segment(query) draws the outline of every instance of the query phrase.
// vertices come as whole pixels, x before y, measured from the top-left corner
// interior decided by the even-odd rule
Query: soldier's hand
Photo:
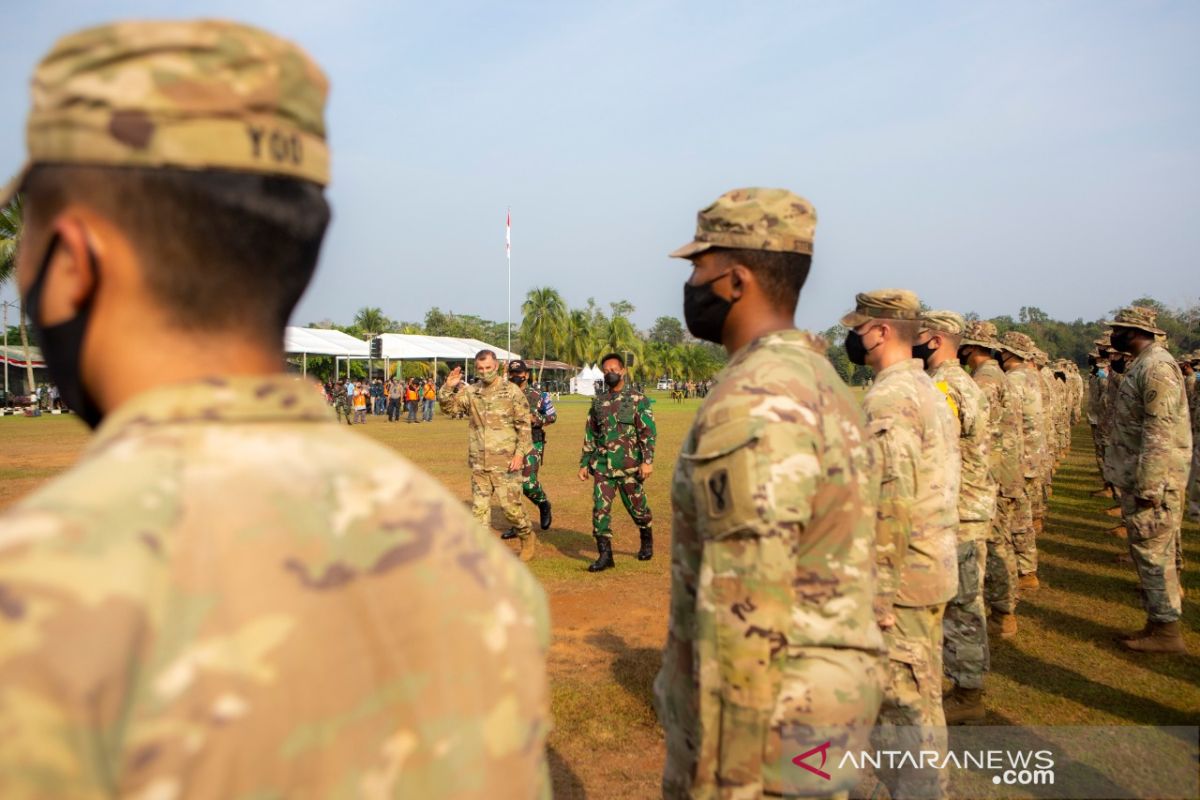
[[[639,473],[640,477],[643,481],[649,478],[653,471],[653,465],[649,463],[642,463],[639,467]]]
[[[509,464],[508,471],[513,472],[520,470],[524,460],[523,456],[515,453]]]
[[[579,471],[579,478],[582,482],[588,480],[589,476],[589,469],[586,467],[581,467]]]
[[[449,373],[446,380],[446,387],[452,387],[456,386],[462,381],[462,371],[461,367],[455,367]]]

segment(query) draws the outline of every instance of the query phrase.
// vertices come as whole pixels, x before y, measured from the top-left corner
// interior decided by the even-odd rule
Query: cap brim
[[[1145,325],[1141,325],[1123,322],[1111,321],[1105,323],[1110,327],[1124,327],[1142,331],[1157,335],[1167,335],[1165,330]]]
[[[991,350],[994,350],[998,348],[997,344],[993,342],[988,342],[980,340],[963,337],[960,341],[960,345],[971,346],[975,346]]]
[[[0,207],[6,206],[20,190],[28,172],[30,164],[26,163],[21,168],[19,172],[0,188]]]
[[[859,327],[874,318],[856,311],[851,311],[843,316],[840,320],[840,324],[847,328],[853,329]]]
[[[674,258],[689,259],[715,246],[706,242],[692,241],[670,253],[669,257]]]

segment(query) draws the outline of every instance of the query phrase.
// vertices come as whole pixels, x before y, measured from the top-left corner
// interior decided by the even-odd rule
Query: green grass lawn
[[[652,393],[660,433],[655,472],[647,486],[657,522],[658,554],[651,562],[636,562],[637,532],[622,508],[614,516],[617,569],[593,576],[585,571],[595,552],[590,531],[591,485],[576,478],[587,399],[562,398],[558,423],[549,429],[543,481],[554,505],[555,527],[541,538],[539,556],[530,567],[546,587],[552,609],[554,640],[549,660],[555,728],[551,736],[551,763],[558,797],[644,797],[656,794],[662,759],[661,733],[651,707],[651,685],[665,633],[668,588],[669,476],[699,400],[673,404],[666,393]],[[1191,597],[1184,604],[1185,637],[1192,655],[1143,657],[1120,650],[1111,637],[1144,622],[1132,566],[1114,561],[1126,545],[1105,532],[1119,521],[1102,513],[1112,502],[1088,496],[1099,485],[1089,430],[1084,424],[1075,428],[1072,451],[1057,476],[1044,535],[1039,539],[1041,590],[1022,599],[1018,612],[1020,631],[1012,640],[993,642],[986,696],[990,724],[1063,725],[1200,725],[1200,582],[1195,568],[1185,569],[1184,584]],[[0,418],[0,506],[7,505],[72,463],[87,439],[83,427],[70,417]],[[389,423],[375,416],[353,430],[391,446],[445,483],[460,499],[469,499],[465,422],[439,416],[430,424]],[[1200,564],[1199,528],[1191,522],[1184,527],[1185,561]],[[493,526],[503,527],[498,513]]]

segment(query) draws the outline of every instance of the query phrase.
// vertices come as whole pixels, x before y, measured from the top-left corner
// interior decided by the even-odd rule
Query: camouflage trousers
[[[1040,477],[1027,478],[1025,480],[1025,491],[1015,512],[1012,522],[1013,542],[1019,575],[1037,574],[1037,558],[1036,535],[1034,520],[1044,518],[1044,487]]]
[[[986,606],[995,612],[1013,614],[1017,605],[1017,584],[1018,578],[1017,561],[1014,546],[1014,528],[1013,521],[1016,509],[1021,500],[1000,495],[997,498],[996,510],[987,539],[984,590]]]
[[[889,674],[876,728],[872,735],[872,744],[880,749],[907,749],[945,753],[948,745],[942,701],[942,633],[945,604],[929,606],[894,608],[895,625],[883,631],[889,657]],[[945,770],[881,770],[876,775],[894,798],[913,797],[932,798],[945,797],[948,776]]]
[[[521,538],[527,536],[532,532],[531,524],[521,503],[521,486],[519,473],[493,470],[472,470],[472,512],[477,521],[486,528],[490,528],[491,500],[495,497],[508,522]]]
[[[531,450],[526,456],[522,472],[523,481],[521,487],[523,493],[526,498],[536,505],[546,502],[548,498],[539,480],[539,470],[544,458],[545,442],[535,441]]]
[[[652,526],[652,516],[642,481],[636,475],[613,475],[609,476],[597,474],[594,477],[593,502],[593,536],[612,538],[611,515],[613,502],[619,495],[625,508],[638,528],[647,528]]]
[[[944,672],[960,687],[966,689],[982,689],[983,675],[990,668],[989,659],[985,605],[983,591],[987,554],[986,539],[991,525],[989,521],[959,522],[960,530],[967,529],[971,532],[971,539],[957,544],[959,581],[958,593],[947,605],[943,623],[944,643],[943,648]]]
[[[1128,533],[1129,550],[1138,574],[1143,604],[1150,621],[1162,623],[1178,621],[1181,613],[1180,578],[1181,560],[1179,544],[1181,531],[1182,493],[1177,489],[1167,489],[1160,507],[1139,508],[1132,492],[1123,492],[1121,498],[1122,518]]]
[[[1104,450],[1104,446],[1099,427],[1097,424],[1090,424],[1096,458],[1097,467],[1103,479]]]
[[[1186,514],[1191,520],[1200,522],[1200,437],[1194,443],[1186,494]],[[1200,403],[1200,395],[1196,401]]]

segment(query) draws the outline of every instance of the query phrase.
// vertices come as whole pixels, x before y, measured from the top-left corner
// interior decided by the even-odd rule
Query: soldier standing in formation
[[[1045,473],[1044,462],[1049,458],[1040,378],[1033,363],[1035,347],[1031,339],[1023,333],[1008,330],[999,341],[999,361],[1020,404],[1023,441],[1023,470],[1025,489],[1020,501],[1015,507],[1012,522],[1012,538],[1017,560],[1018,590],[1038,590],[1036,537],[1041,530],[1044,511],[1043,478]]]
[[[1186,498],[1186,516],[1191,520],[1200,522],[1200,393],[1197,389],[1198,371],[1200,371],[1200,350],[1196,350],[1184,358],[1184,363],[1188,366],[1184,376],[1189,402],[1193,448]]]
[[[552,524],[552,513],[551,504],[539,479],[539,471],[544,459],[546,437],[545,426],[554,424],[557,419],[557,412],[550,400],[528,383],[529,371],[525,361],[518,359],[508,364],[509,380],[522,391],[529,405],[531,425],[532,447],[525,459],[522,472],[523,482],[521,487],[524,496],[539,508],[539,528],[546,531]],[[502,539],[516,538],[518,534],[515,528],[511,528],[502,535]]]
[[[889,668],[878,725],[883,736],[895,734],[901,746],[928,751],[945,752],[946,742],[941,691],[942,661],[942,622],[947,602],[955,596],[958,588],[956,536],[960,474],[956,423],[945,396],[932,384],[912,350],[919,326],[919,299],[908,290],[890,289],[856,295],[856,309],[840,320],[849,330],[845,345],[851,362],[871,366],[876,376],[863,401],[869,429],[879,454],[881,482],[875,553],[878,578],[876,614],[888,648]],[[916,770],[899,774],[879,772],[893,796],[911,792],[931,797],[945,794],[945,773]]]
[[[38,65],[27,133],[30,160],[15,184],[0,191],[0,207],[22,190],[26,215],[16,277],[49,370],[72,408],[96,433],[78,463],[0,515],[0,798],[105,797],[174,798],[385,796],[432,798],[550,797],[544,745],[550,722],[544,664],[549,634],[545,596],[529,573],[479,527],[445,488],[393,450],[331,423],[329,409],[311,385],[283,372],[283,326],[311,278],[329,217],[324,74],[302,49],[260,29],[222,21],[117,23],[68,35]]]
[[[652,514],[643,484],[652,474],[657,432],[649,400],[626,383],[625,361],[619,354],[611,353],[600,359],[606,390],[594,398],[586,420],[579,474],[581,482],[593,478],[593,535],[597,541],[598,557],[588,568],[591,573],[613,568],[611,516],[613,502],[618,495],[639,530],[640,542],[637,559],[643,561],[653,558]]]
[[[1095,497],[1112,496],[1111,487],[1103,477],[1103,464],[1104,442],[1101,426],[1109,371],[1109,365],[1106,352],[1102,353],[1101,340],[1095,340],[1096,348],[1088,355],[1089,375],[1087,381],[1087,417],[1093,438],[1098,470],[1105,485],[1091,494]]]
[[[1133,355],[1116,400],[1112,448],[1114,452],[1113,483],[1119,493],[1123,520],[1148,619],[1144,629],[1121,636],[1123,647],[1138,652],[1185,652],[1179,621],[1181,613],[1180,574],[1182,567],[1180,540],[1184,493],[1192,450],[1192,438],[1186,389],[1178,365],[1156,338],[1166,333],[1155,326],[1154,311],[1136,306],[1122,309],[1110,324],[1113,347]]]
[[[522,561],[532,560],[536,550],[536,538],[521,502],[521,468],[532,447],[531,425],[528,401],[520,388],[500,377],[497,359],[492,350],[482,350],[475,356],[475,368],[480,380],[477,385],[467,385],[462,381],[461,368],[457,367],[450,372],[438,395],[440,407],[448,415],[466,413],[470,419],[469,440],[469,462],[472,472],[472,511],[477,521],[486,529],[490,526],[490,503],[495,498],[521,542],[520,557]]]
[[[840,750],[864,749],[881,701],[884,645],[873,614],[873,546],[877,483],[875,457],[858,404],[823,354],[823,343],[794,328],[798,295],[809,271],[817,213],[807,201],[785,190],[749,188],[728,192],[699,212],[695,239],[671,254],[692,261],[693,271],[685,286],[684,315],[692,335],[724,345],[731,359],[702,405],[686,439],[672,479],[673,534],[670,621],[662,668],[655,682],[656,703],[667,737],[664,797],[845,796],[859,778],[855,770],[821,761],[831,777],[781,769],[791,757],[827,740]]]
[[[989,322],[973,322],[966,331],[960,345],[959,358],[972,372],[972,377],[988,398],[988,424],[991,440],[989,452],[990,474],[997,487],[995,512],[989,524],[984,589],[986,603],[991,612],[989,619],[989,635],[1010,638],[1017,633],[1016,609],[1018,572],[1014,542],[1014,521],[1025,492],[1023,471],[1024,443],[1020,397],[994,357],[1000,348],[995,325]]]
[[[959,350],[965,323],[961,315],[951,311],[928,311],[921,314],[922,327],[912,354],[922,360],[931,379],[947,396],[957,417],[957,445],[961,463],[961,486],[958,496],[957,554],[958,576],[957,594],[948,602],[943,623],[944,639],[944,672],[954,683],[954,688],[942,700],[947,725],[981,720],[986,716],[982,699],[984,673],[988,670],[987,618],[983,595],[988,541],[996,504],[996,482],[991,469],[991,409],[988,396],[959,363]]]

